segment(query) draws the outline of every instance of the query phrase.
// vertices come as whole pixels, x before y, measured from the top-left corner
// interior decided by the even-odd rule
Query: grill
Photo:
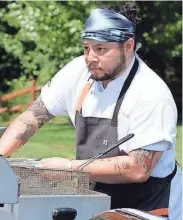
[[[66,170],[50,169],[42,169],[36,167],[38,160],[36,159],[7,159],[14,172],[18,178],[20,183],[20,195],[82,195],[89,194],[89,176],[87,172],[81,171]]]

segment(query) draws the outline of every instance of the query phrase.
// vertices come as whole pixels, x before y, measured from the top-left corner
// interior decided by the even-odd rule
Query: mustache
[[[89,65],[87,66],[89,70],[102,70],[102,68],[101,67],[97,67]]]

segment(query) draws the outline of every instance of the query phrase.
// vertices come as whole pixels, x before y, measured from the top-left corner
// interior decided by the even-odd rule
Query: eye
[[[84,46],[84,52],[87,52],[85,53],[89,52],[89,47],[88,46]]]
[[[98,47],[100,48],[97,48],[98,53],[99,52],[102,52],[106,49],[104,48]]]
[[[96,53],[98,53],[98,55],[104,55],[108,50],[108,48],[102,47],[97,47],[96,49]]]

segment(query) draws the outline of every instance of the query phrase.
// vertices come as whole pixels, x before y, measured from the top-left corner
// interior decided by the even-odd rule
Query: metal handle
[[[74,220],[77,215],[77,211],[75,209],[71,208],[70,208],[64,207],[66,208],[57,208],[53,210],[52,215],[52,219],[55,220]]]

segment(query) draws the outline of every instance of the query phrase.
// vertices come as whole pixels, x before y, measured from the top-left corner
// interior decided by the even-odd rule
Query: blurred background
[[[125,1],[100,2],[90,1],[35,1],[0,1],[0,126],[6,126],[38,96],[41,87],[60,69],[69,61],[83,54],[80,37],[80,32],[82,29],[85,21],[92,9],[102,4],[124,4]],[[166,82],[171,90],[177,105],[179,118],[178,124],[177,157],[178,161],[182,164],[181,156],[182,148],[182,1],[138,1],[137,3],[141,11],[141,21],[138,25],[138,41],[142,43],[142,47],[138,52],[139,56]],[[60,156],[74,158],[75,148],[75,131],[68,118],[57,118],[47,124],[24,147],[11,156],[18,157],[43,157]]]

